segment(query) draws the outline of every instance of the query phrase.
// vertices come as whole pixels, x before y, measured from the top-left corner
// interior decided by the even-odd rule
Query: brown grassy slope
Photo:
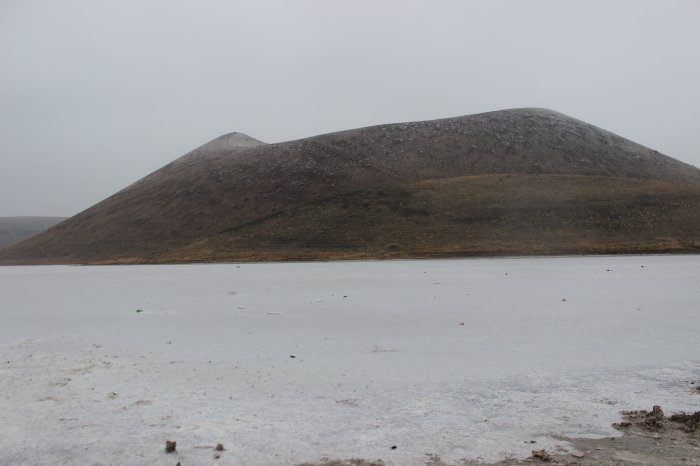
[[[158,258],[163,261],[252,260],[287,260],[432,257],[499,255],[673,252],[700,252],[700,186],[680,185],[667,182],[564,175],[489,175],[418,182],[387,188],[354,192],[302,206],[193,243]]]
[[[496,255],[675,252],[698,252],[700,244],[700,187],[666,182],[594,177],[554,175],[492,175],[427,181],[350,193],[318,201],[255,221],[212,236],[146,261],[167,262],[244,260],[288,260],[429,257]],[[125,256],[109,262],[118,263],[144,262],[143,258]]]
[[[222,136],[182,157],[63,223],[27,240],[0,251],[0,263],[70,263],[124,259],[152,260],[191,243],[256,220],[326,198],[360,190],[390,187],[398,183],[463,176],[504,173],[529,173],[607,176],[700,183],[700,170],[663,155],[608,132],[556,112],[540,109],[515,109],[449,119],[378,126],[323,135],[284,143],[266,145],[240,134]]]

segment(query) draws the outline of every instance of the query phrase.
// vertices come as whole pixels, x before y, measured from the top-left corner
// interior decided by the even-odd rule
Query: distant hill
[[[277,144],[266,144],[239,133],[222,136],[196,149],[56,227],[0,252],[0,263],[106,263],[241,260],[267,260],[532,254],[694,251],[699,249],[700,170],[599,128],[551,110],[530,108],[507,110],[440,120],[383,125],[333,133]]]
[[[1,249],[39,233],[60,222],[67,219],[64,217],[43,217],[21,216],[19,217],[0,217],[0,249]]]

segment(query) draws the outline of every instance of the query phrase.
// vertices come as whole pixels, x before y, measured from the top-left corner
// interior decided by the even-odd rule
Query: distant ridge
[[[380,125],[269,145],[237,132],[214,139],[47,232],[0,251],[0,263],[107,263],[239,260],[272,260],[564,253],[665,252],[694,251],[698,248],[700,173],[698,169],[602,129],[554,111],[537,108],[522,108],[430,121]]]
[[[65,217],[51,217],[29,216],[18,216],[14,217],[0,217],[0,249],[23,240],[43,231],[56,224],[66,219]]]

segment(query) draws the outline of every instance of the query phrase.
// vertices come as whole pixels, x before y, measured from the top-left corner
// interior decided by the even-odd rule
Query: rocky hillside
[[[505,254],[653,251],[691,251],[696,247],[694,215],[682,206],[694,206],[700,185],[700,170],[597,127],[553,111],[542,109],[514,109],[440,120],[375,126],[268,145],[237,132],[209,142],[47,232],[0,252],[1,263],[69,263],[304,259],[382,257],[388,249],[394,257]],[[551,228],[574,240],[557,245],[553,237],[547,247],[525,246],[525,239]],[[617,221],[624,217],[624,225],[648,213],[652,230],[639,237],[629,236]],[[386,215],[375,215],[372,200],[384,196],[389,206],[400,206]],[[408,218],[423,221],[403,223],[401,236],[387,231]],[[604,248],[595,246],[611,235],[617,240]],[[476,242],[473,228],[477,227],[487,242]],[[333,238],[352,238],[332,248]],[[452,218],[447,237],[442,219]]]

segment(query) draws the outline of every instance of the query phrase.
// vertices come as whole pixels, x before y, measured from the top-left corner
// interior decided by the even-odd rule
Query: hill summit
[[[332,133],[276,144],[266,144],[242,133],[231,133],[214,139],[70,219],[34,237],[0,251],[0,263],[104,263],[318,259],[536,254],[697,251],[700,247],[700,173],[699,169],[579,120],[548,109],[523,108],[429,121],[389,124]]]

